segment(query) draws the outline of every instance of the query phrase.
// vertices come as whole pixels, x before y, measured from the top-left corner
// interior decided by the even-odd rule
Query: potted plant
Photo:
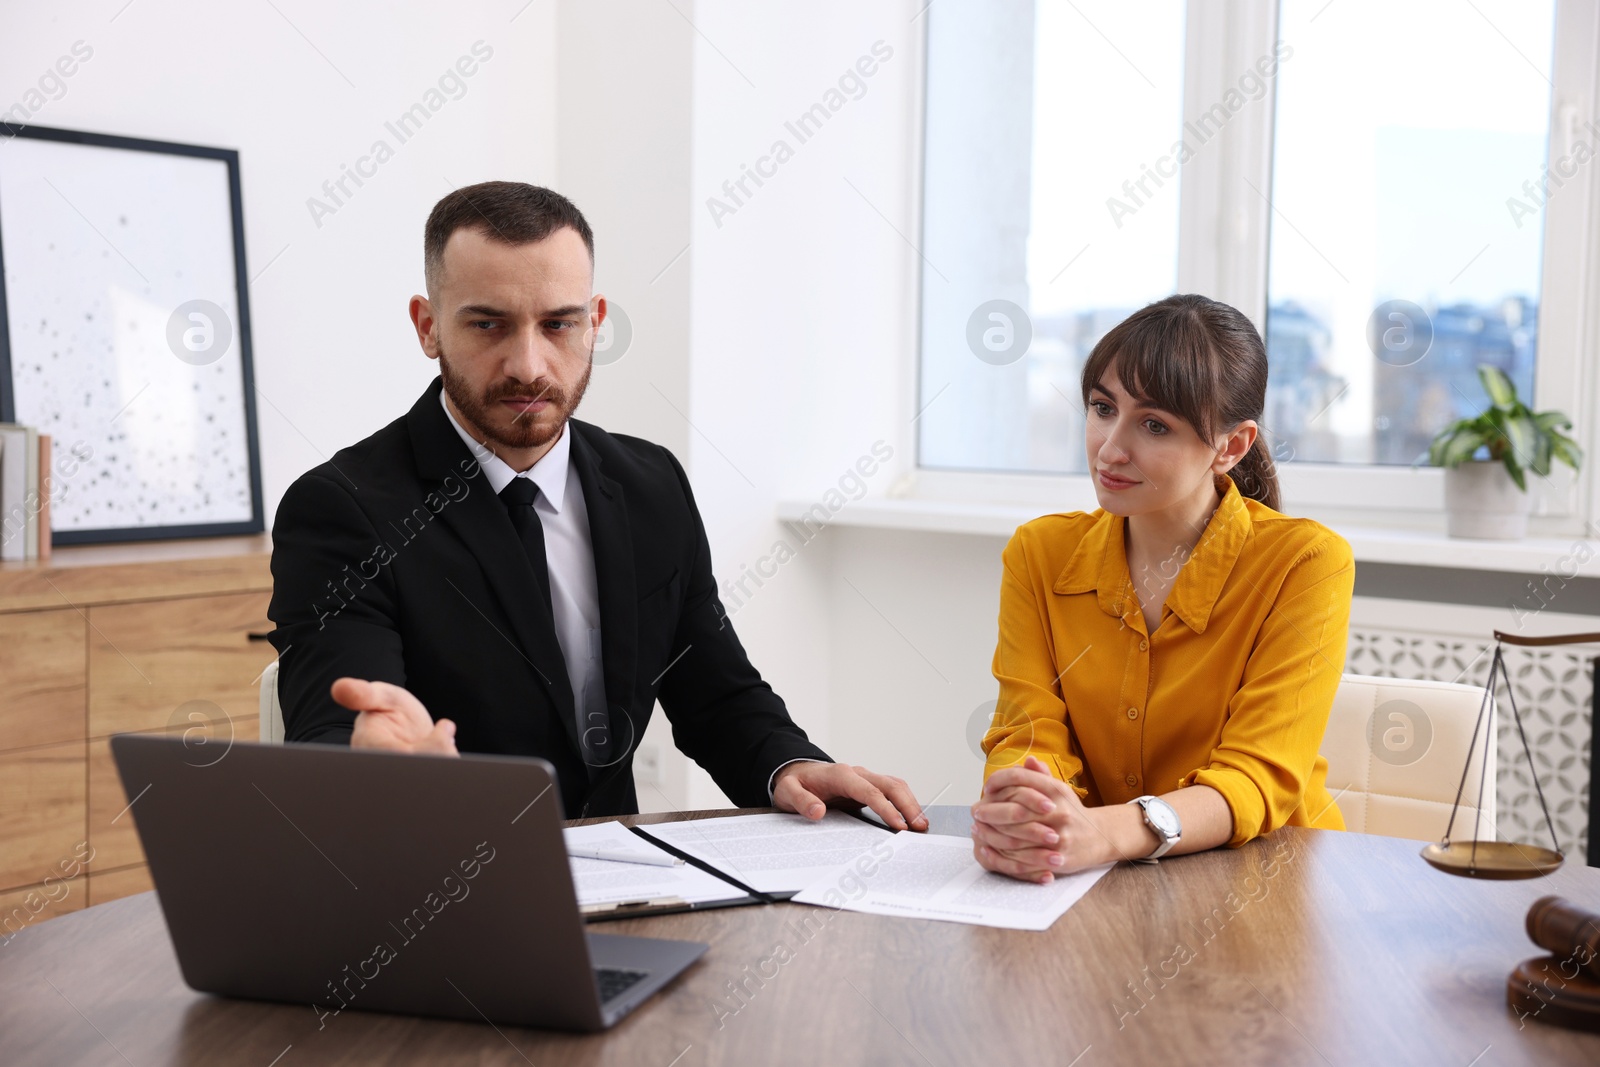
[[[1582,448],[1564,432],[1572,428],[1571,419],[1557,411],[1534,413],[1521,402],[1510,379],[1496,366],[1481,364],[1477,372],[1492,405],[1475,417],[1461,419],[1441,431],[1431,442],[1427,460],[1431,465],[1445,468],[1447,528],[1450,537],[1513,540],[1525,536],[1529,506],[1526,477],[1528,471],[1547,477],[1557,458],[1577,471],[1582,461]]]

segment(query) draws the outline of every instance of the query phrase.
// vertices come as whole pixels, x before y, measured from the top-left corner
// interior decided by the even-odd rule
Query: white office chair
[[[261,676],[259,696],[259,728],[261,743],[284,744],[284,726],[281,706],[278,699],[277,684],[279,662],[275,659],[266,667]]]
[[[1349,831],[1436,842],[1444,836],[1484,693],[1481,686],[1345,674],[1337,691],[1321,751],[1329,763],[1327,786],[1339,806]],[[1451,836],[1453,840],[1495,839],[1496,738],[1492,730],[1478,740]],[[1481,772],[1485,784],[1481,824],[1475,824]]]

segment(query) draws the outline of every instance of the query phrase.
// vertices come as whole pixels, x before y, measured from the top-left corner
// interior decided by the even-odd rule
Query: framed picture
[[[264,530],[238,153],[232,150],[0,123],[0,420],[28,424],[54,437],[50,519],[56,545],[252,533]]]

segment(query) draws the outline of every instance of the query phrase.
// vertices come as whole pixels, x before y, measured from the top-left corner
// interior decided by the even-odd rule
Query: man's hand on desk
[[[1135,823],[1134,809],[1123,806],[1090,809],[1071,786],[1054,777],[1037,757],[1029,756],[1022,765],[1003,768],[987,778],[980,800],[972,806],[974,855],[984,868],[1020,879],[1042,883],[1053,881],[1054,874],[1066,874],[1113,861],[1147,855],[1160,843],[1153,832]]]
[[[907,783],[899,778],[874,773],[863,767],[824,762],[796,761],[779,770],[773,789],[773,804],[780,809],[799,813],[812,820],[822,819],[829,801],[859,804],[869,807],[892,829],[927,830],[928,821]]]
[[[341,677],[332,684],[331,694],[338,703],[357,712],[350,743],[352,748],[367,748],[416,753],[459,755],[455,743],[455,724],[446,718],[435,722],[420,701],[406,689],[389,683]]]

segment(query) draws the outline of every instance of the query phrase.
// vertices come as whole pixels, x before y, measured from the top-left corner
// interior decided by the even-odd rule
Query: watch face
[[[1147,817],[1159,833],[1169,838],[1179,836],[1181,829],[1181,823],[1175,810],[1166,802],[1158,798],[1153,798],[1144,805]]]

